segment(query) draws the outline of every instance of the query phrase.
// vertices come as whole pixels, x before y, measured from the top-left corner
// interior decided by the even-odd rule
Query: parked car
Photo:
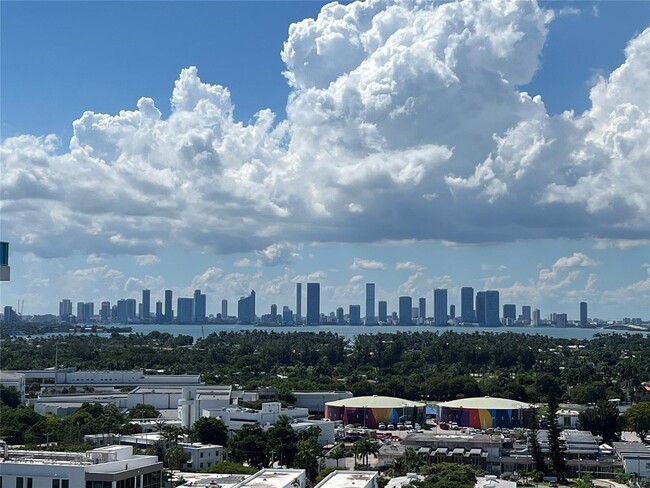
[[[380,430],[384,430],[386,429],[386,425],[383,423],[379,423],[378,428]]]

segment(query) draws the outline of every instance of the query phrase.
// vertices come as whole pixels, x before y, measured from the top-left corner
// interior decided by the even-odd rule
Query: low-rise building
[[[338,471],[338,470],[331,473],[315,486],[315,488],[377,488],[377,483],[378,471]]]
[[[618,457],[622,461],[624,470],[626,474],[635,474],[641,477],[650,477],[650,447],[640,442],[614,442],[613,446]]]
[[[108,446],[81,453],[38,451],[5,450],[0,461],[0,470],[4,486],[20,486],[36,488],[108,488],[118,486],[138,486],[142,488],[160,488],[162,480],[162,465],[155,456],[134,455],[132,446]]]
[[[340,400],[342,400],[353,397],[352,391],[310,391],[294,390],[292,393],[295,398],[294,406],[297,408],[306,408],[310,413],[317,414],[323,414],[325,411],[325,403]]]

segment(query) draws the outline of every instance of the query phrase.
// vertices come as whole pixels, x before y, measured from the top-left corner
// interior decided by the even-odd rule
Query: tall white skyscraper
[[[375,315],[375,283],[366,283],[366,300],[365,321],[366,325],[371,325],[377,323]]]

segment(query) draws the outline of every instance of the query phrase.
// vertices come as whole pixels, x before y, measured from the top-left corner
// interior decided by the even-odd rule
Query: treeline
[[[109,338],[73,335],[31,339],[5,336],[0,365],[1,369],[34,369],[54,366],[58,349],[58,367],[75,366],[79,369],[156,369],[171,374],[201,374],[204,381],[214,384],[235,384],[247,389],[273,385],[283,394],[295,389],[349,389],[356,395],[387,395],[413,399],[446,400],[471,396],[492,395],[533,402],[543,401],[552,393],[562,400],[580,403],[592,403],[605,398],[629,398],[639,383],[650,379],[650,337],[639,334],[618,334],[598,335],[591,340],[561,339],[547,336],[489,332],[459,333],[450,332],[384,333],[357,336],[353,342],[331,332],[311,333],[287,333],[260,331],[214,333],[194,343],[191,336],[155,332],[148,334],[113,335]]]

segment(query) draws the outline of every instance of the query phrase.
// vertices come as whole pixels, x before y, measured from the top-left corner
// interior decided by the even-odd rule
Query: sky
[[[459,311],[461,286],[499,290],[501,302],[540,308],[543,318],[556,311],[578,319],[580,301],[588,301],[590,318],[650,317],[650,2],[560,2],[495,1],[423,2],[385,0],[339,4],[310,1],[210,2],[0,2],[0,236],[10,243],[11,282],[0,284],[2,306],[24,302],[23,314],[57,313],[60,299],[96,302],[138,297],[148,287],[155,302],[170,288],[178,296],[190,296],[196,287],[206,292],[208,313],[220,313],[221,299],[229,299],[232,314],[238,298],[255,288],[258,314],[268,313],[271,304],[295,306],[295,282],[320,281],[322,313],[365,302],[365,282],[376,282],[377,298],[396,311],[398,296],[426,297],[431,312],[433,288],[448,288],[450,301]]]

